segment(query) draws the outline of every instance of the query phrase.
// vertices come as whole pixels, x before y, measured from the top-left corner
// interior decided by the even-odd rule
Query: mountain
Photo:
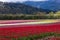
[[[28,5],[21,3],[13,3],[9,2],[11,3],[7,2],[2,3],[4,2],[0,2],[1,3],[0,6],[1,4],[0,9],[0,15],[1,13],[4,14],[10,14],[8,13],[17,14],[21,14],[19,13],[26,14],[32,14],[38,12],[46,12],[46,9],[42,9],[40,8],[39,10],[39,8]],[[48,13],[48,10],[47,11]]]
[[[0,8],[4,6],[2,5],[5,3],[1,2],[0,3]]]
[[[36,2],[32,1],[28,1],[24,2],[24,4],[35,7],[45,9],[53,11],[59,11],[60,9],[60,0],[56,0],[52,1],[51,0],[49,1],[38,1],[40,2],[36,1],[38,2],[34,1]]]

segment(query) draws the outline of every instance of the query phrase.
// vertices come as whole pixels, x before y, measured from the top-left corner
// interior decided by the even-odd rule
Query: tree
[[[50,19],[53,18],[54,18],[54,13],[52,12],[50,12],[49,15],[48,15]]]
[[[60,11],[56,12],[55,16],[56,18],[60,18]]]

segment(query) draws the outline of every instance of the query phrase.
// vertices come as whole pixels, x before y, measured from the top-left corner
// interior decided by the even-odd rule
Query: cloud
[[[49,1],[47,0],[29,0],[32,1]]]
[[[46,0],[0,0],[0,1],[7,2],[13,2],[20,1],[18,2],[29,1],[48,1]]]

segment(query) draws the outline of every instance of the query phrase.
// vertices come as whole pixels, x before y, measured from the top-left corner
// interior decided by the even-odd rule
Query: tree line
[[[36,19],[60,19],[60,11],[59,11],[55,13],[53,12],[49,12],[49,14],[44,13],[40,12],[31,14],[21,14],[23,13],[19,14],[0,14],[0,20],[24,20],[28,19],[26,20],[33,19],[31,20]]]

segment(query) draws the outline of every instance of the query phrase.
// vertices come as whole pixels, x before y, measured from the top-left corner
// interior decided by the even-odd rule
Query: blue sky
[[[29,1],[49,1],[47,0],[0,0],[0,1],[7,2],[17,2],[20,1],[18,2]]]

